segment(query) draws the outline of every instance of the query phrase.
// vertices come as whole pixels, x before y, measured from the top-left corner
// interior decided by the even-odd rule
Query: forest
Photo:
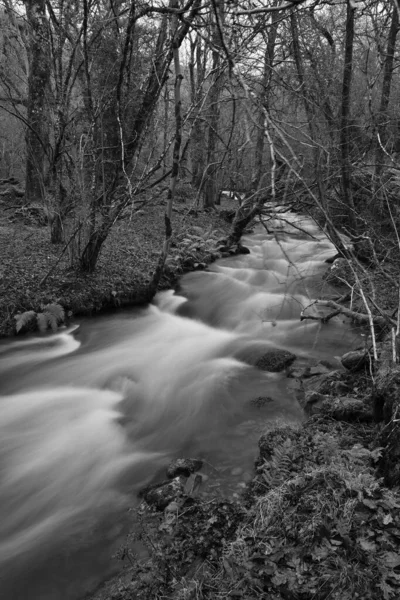
[[[257,227],[281,249],[287,275],[294,262],[284,252],[292,244],[301,259],[295,237],[286,245],[268,222],[295,213],[311,218],[312,229],[298,228],[299,240],[319,249],[321,231],[337,253],[326,260],[330,275],[321,282],[321,295],[287,318],[289,341],[297,326],[319,327],[314,347],[325,334],[335,363],[316,361],[289,368],[297,357],[281,347],[276,352],[284,364],[279,369],[251,366],[298,382],[298,400],[306,419],[303,427],[279,426],[261,436],[255,473],[239,501],[197,496],[199,460],[181,464],[167,486],[167,502],[157,497],[159,487],[145,489],[143,502],[135,514],[135,525],[150,553],[147,562],[120,548],[120,559],[129,563],[126,575],[95,595],[96,600],[253,598],[308,600],[395,599],[399,594],[400,374],[400,130],[399,107],[400,89],[400,0],[0,0],[0,338],[36,330],[57,332],[75,317],[134,306],[147,306],[159,291],[177,286],[183,273],[207,277],[212,262],[253,253],[241,240]],[[180,353],[171,331],[184,325],[167,312],[143,317],[166,333],[160,363]],[[334,357],[335,331],[344,325],[364,342],[346,356]],[[141,330],[136,334],[136,364],[146,372],[148,347],[138,350],[141,336],[159,350],[161,341]],[[230,328],[205,318],[200,326],[196,314],[187,331],[211,323],[216,341]],[[207,318],[215,305],[206,284],[196,290]],[[193,378],[201,371],[207,381],[206,362],[199,359]],[[94,381],[100,398],[115,393]],[[281,315],[270,322],[271,340],[279,339],[275,327]],[[324,297],[324,285],[337,286],[337,293]],[[292,297],[285,291],[280,297],[283,311]],[[233,309],[222,277],[228,314]],[[128,331],[130,326],[118,326],[123,343]],[[115,353],[123,363],[131,359],[126,352]],[[247,302],[242,285],[237,294],[243,305]],[[256,398],[264,406],[275,400],[262,396]],[[167,374],[179,371],[179,363],[166,368]],[[176,324],[162,330],[165,317]],[[11,356],[9,381],[15,378]],[[172,396],[180,398],[180,380]],[[86,395],[76,390],[84,407]],[[243,333],[236,321],[231,330]]]
[[[334,228],[343,226],[357,241],[361,255],[378,251],[382,227],[394,227],[397,217],[399,129],[397,103],[399,89],[397,36],[399,15],[397,2],[347,1],[241,2],[237,0],[153,2],[94,1],[3,0],[1,15],[1,53],[0,90],[2,205],[19,204],[20,214],[48,224],[50,241],[54,244],[67,243],[73,267],[93,273],[104,243],[118,220],[129,214],[133,231],[136,213],[164,200],[167,223],[163,261],[168,253],[172,202],[178,200],[198,209],[214,210],[224,189],[241,196],[241,217],[255,211],[268,200],[317,208],[336,243]]]

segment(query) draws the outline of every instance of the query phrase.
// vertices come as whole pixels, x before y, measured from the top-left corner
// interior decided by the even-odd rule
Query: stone
[[[345,354],[341,358],[341,362],[344,367],[348,370],[353,372],[358,371],[365,367],[369,361],[369,357],[368,353],[364,350],[354,350],[356,351],[351,351]]]
[[[245,246],[238,244],[237,247],[237,254],[244,254],[242,255],[250,254],[250,249]]]
[[[292,364],[297,357],[293,354],[285,350],[275,349],[267,352],[258,359],[255,366],[265,371],[272,372],[279,372],[283,371]]]
[[[250,403],[259,408],[261,408],[268,404],[272,403],[274,401],[272,397],[266,396],[260,396],[251,400],[250,399]]]
[[[304,399],[301,403],[302,407],[307,415],[311,416],[320,412],[324,404],[329,398],[329,397],[325,395],[315,391],[311,391],[306,393]]]
[[[183,458],[173,460],[169,465],[167,469],[167,476],[170,480],[180,476],[188,477],[193,473],[200,470],[203,466],[203,462],[201,459]]]
[[[172,502],[183,496],[184,492],[184,483],[178,476],[177,478],[148,486],[141,491],[139,495],[144,498],[148,505],[153,507],[161,511],[163,510]]]
[[[350,286],[354,285],[355,279],[352,269],[347,260],[343,258],[337,258],[332,265],[327,271],[324,275],[323,278],[326,282],[332,285],[339,286],[347,285]]]
[[[328,412],[329,416],[337,420],[349,422],[355,421],[364,422],[371,422],[373,419],[373,415],[371,409],[363,399],[344,396],[332,400],[329,405]]]

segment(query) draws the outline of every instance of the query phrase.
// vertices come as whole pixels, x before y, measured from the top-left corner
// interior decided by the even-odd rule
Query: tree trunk
[[[107,193],[107,200],[104,211],[103,221],[91,234],[81,257],[81,266],[83,270],[93,271],[102,245],[106,239],[114,223],[123,209],[131,199],[126,190],[119,201],[115,200],[116,191],[121,188],[122,183],[126,186],[126,174],[141,145],[146,128],[153,114],[156,105],[169,74],[169,69],[173,56],[173,48],[169,42],[167,32],[167,17],[163,15],[159,28],[154,58],[144,94],[129,133],[126,137],[128,141],[121,140],[121,146],[120,161],[116,166],[114,179]],[[191,24],[197,15],[201,5],[201,0],[194,0],[191,10],[177,32],[173,43],[179,47],[185,38]],[[125,52],[120,67],[120,77],[116,91],[120,114],[120,98],[126,63]],[[132,21],[137,22],[132,3],[131,8]],[[132,27],[128,25],[127,36],[131,35]]]
[[[353,8],[351,0],[347,0],[346,28],[345,39],[345,54],[343,74],[341,112],[340,143],[341,179],[341,186],[343,202],[346,208],[348,219],[348,227],[351,234],[356,234],[357,228],[355,209],[351,186],[351,170],[350,155],[349,124],[353,58],[354,22],[354,17],[355,9]]]
[[[179,42],[173,41],[173,54],[175,74],[174,95],[175,121],[175,139],[173,151],[173,161],[169,189],[168,188],[167,203],[165,213],[165,238],[162,251],[151,284],[155,292],[164,269],[165,262],[167,258],[170,248],[172,233],[172,222],[171,224],[173,202],[175,197],[175,191],[179,173],[179,169],[181,157],[180,153],[182,140],[181,84],[183,77],[181,70],[179,50]],[[171,28],[173,37],[176,38],[178,23],[175,14],[172,18]],[[178,0],[171,0],[170,4],[172,8],[179,8],[179,4]]]
[[[202,87],[204,80],[203,49],[201,36],[197,34],[197,38],[191,49],[191,59],[189,67],[191,90],[191,102],[194,107],[191,134],[191,154],[192,176],[192,185],[199,191],[203,184],[203,178],[205,166],[204,139],[204,126],[200,118],[200,116],[204,94]]]
[[[262,183],[262,177],[264,170],[263,165],[263,161],[265,141],[265,111],[269,112],[269,102],[271,89],[270,89],[273,70],[273,65],[277,32],[280,18],[280,13],[277,11],[272,13],[272,20],[271,25],[268,31],[268,38],[267,45],[264,57],[264,68],[260,91],[258,95],[258,101],[259,107],[257,121],[256,143],[254,161],[254,167],[251,185],[251,190],[256,191]]]
[[[209,112],[208,135],[207,153],[206,180],[204,188],[204,208],[213,208],[218,202],[219,196],[217,182],[218,165],[217,152],[218,128],[220,111],[219,108],[219,101],[222,88],[222,75],[220,67],[221,62],[220,57],[222,46],[222,28],[224,20],[224,0],[214,0],[213,5],[215,9],[215,14],[213,15],[212,32],[213,49],[212,54],[212,66],[213,76],[209,96]]]
[[[300,48],[297,16],[293,11],[290,16],[293,45],[293,50],[297,73],[300,85],[303,103],[306,114],[309,132],[312,143],[313,168],[316,180],[320,204],[324,207],[324,192],[322,188],[322,178],[320,172],[320,155],[319,148],[316,142],[317,138],[317,132],[315,124],[315,114],[313,108],[313,100],[306,81],[303,62]]]
[[[386,145],[388,113],[388,109],[394,68],[394,58],[396,42],[396,38],[399,30],[399,16],[397,7],[394,1],[390,28],[388,38],[387,47],[384,64],[384,72],[379,110],[377,118],[377,138],[375,141],[375,186],[379,186],[379,179],[382,172],[384,158],[384,154],[381,145]]]
[[[25,199],[27,203],[44,201],[44,188],[46,157],[48,149],[48,133],[46,109],[46,96],[50,79],[50,59],[49,28],[46,16],[45,0],[25,0],[26,16],[29,27],[28,62],[29,66],[27,112],[26,151],[26,166]]]

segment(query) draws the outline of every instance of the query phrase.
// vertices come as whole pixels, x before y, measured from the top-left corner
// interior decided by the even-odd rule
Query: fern
[[[24,329],[33,323],[33,322],[36,317],[36,312],[32,310],[28,311],[24,311],[26,312],[18,314],[15,316],[16,322],[16,332],[18,333],[23,329]]]
[[[37,321],[37,325],[40,332],[44,333],[47,330],[48,324],[45,314],[41,313],[37,313],[36,317]]]
[[[46,305],[42,308],[43,312],[52,315],[56,321],[56,325],[63,323],[65,318],[65,312],[62,306],[57,303],[52,303]]]
[[[65,322],[65,312],[62,306],[56,303],[51,303],[41,307],[43,311],[37,313],[33,310],[22,313],[15,316],[16,322],[16,332],[18,333],[33,325],[32,329],[39,329],[40,332],[44,333],[50,328],[53,332],[57,331],[59,325]]]
[[[289,439],[282,444],[276,447],[270,459],[264,462],[263,469],[263,478],[266,484],[271,488],[277,487],[290,478],[293,468],[293,452],[292,441]]]

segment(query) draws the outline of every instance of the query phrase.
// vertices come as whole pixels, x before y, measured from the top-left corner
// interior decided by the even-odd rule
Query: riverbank
[[[344,372],[329,377],[337,389],[341,386],[348,389],[346,399],[364,403],[363,418],[350,410],[336,411],[338,393],[326,397],[325,406],[312,410],[316,413],[299,426],[278,425],[261,437],[254,477],[240,499],[224,500],[220,498],[199,499],[194,492],[180,495],[162,512],[143,502],[136,514],[136,529],[119,553],[126,570],[96,593],[92,600],[147,600],[153,598],[177,600],[192,599],[253,598],[325,600],[349,600],[353,598],[376,600],[397,598],[400,592],[400,557],[398,553],[400,538],[400,495],[398,487],[391,489],[385,486],[379,466],[383,450],[379,445],[383,426],[374,422],[369,374],[365,371],[351,374]],[[133,540],[139,540],[146,550],[135,555],[129,549]]]
[[[148,289],[164,240],[164,205],[158,200],[158,204],[150,202],[141,210],[125,215],[114,227],[102,250],[97,268],[93,274],[86,274],[77,269],[76,248],[50,244],[48,227],[34,214],[0,204],[0,253],[2,260],[0,275],[0,338],[15,335],[15,315],[29,311],[41,312],[46,305],[58,304],[63,307],[66,317],[97,314],[125,307],[142,305],[150,301],[154,292]],[[173,214],[173,243],[160,289],[170,288],[185,271],[202,268],[220,256],[217,249],[219,240],[225,237],[231,225],[224,217],[224,211],[235,208],[235,201],[223,196],[221,207],[211,212],[190,209],[190,203],[176,203]]]

